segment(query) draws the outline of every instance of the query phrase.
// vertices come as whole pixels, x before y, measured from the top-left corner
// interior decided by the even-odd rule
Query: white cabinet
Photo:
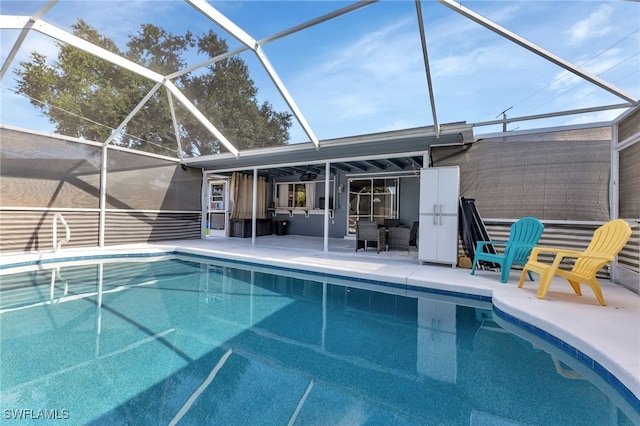
[[[425,262],[433,262],[451,264],[454,268],[457,264],[458,250],[458,220],[460,171],[458,165],[449,167],[423,168],[420,175],[420,205],[419,248],[419,260]]]

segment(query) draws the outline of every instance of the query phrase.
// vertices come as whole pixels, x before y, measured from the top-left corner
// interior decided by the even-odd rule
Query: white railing
[[[53,233],[52,237],[54,253],[57,253],[60,249],[63,242],[69,242],[71,234],[69,226],[64,218],[61,213],[55,213],[53,217]],[[57,222],[59,219],[64,226],[66,233],[65,239],[57,240]]]

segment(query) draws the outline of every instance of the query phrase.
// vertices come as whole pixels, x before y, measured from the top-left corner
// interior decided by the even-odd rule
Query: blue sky
[[[264,51],[317,137],[323,139],[406,128],[433,124],[414,1],[399,0],[378,2],[343,16],[264,45]],[[619,103],[623,100],[571,74],[456,13],[435,1],[423,1],[422,5],[437,114],[439,124],[461,121],[477,123],[493,120],[509,107],[509,117],[515,117]],[[560,57],[582,67],[635,98],[640,97],[640,2],[625,1],[465,1],[465,6]],[[80,17],[124,48],[128,35],[136,32],[142,23],[153,23],[177,34],[189,30],[197,34],[213,29],[226,38],[231,48],[240,47],[239,43],[182,1],[91,1],[79,2],[62,0],[43,16],[44,21],[66,30]],[[210,3],[253,37],[258,40],[351,4],[337,1],[211,1]],[[1,123],[47,131],[51,126],[24,100],[12,95],[14,73],[7,73],[2,81],[0,118]],[[268,100],[279,110],[286,110],[287,106],[251,52],[240,55],[249,65],[261,101]],[[509,130],[613,120],[621,110],[509,124]],[[54,59],[56,50],[52,40],[36,33],[28,36],[14,64],[27,58],[28,52],[37,50]],[[32,15],[47,2],[3,1],[0,7],[3,15]],[[3,62],[18,32],[2,30],[1,52]],[[303,142],[309,139],[295,121],[291,133],[291,142]],[[500,131],[501,125],[476,128],[476,134]],[[190,66],[204,60],[194,54],[190,58]]]

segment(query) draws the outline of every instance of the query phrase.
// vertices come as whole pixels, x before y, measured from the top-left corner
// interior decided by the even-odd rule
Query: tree
[[[103,142],[152,89],[155,83],[98,57],[65,44],[58,43],[59,51],[57,59],[50,64],[44,55],[32,51],[29,61],[21,62],[16,72],[18,93],[29,96],[33,105],[49,118],[58,133]],[[258,91],[250,77],[247,64],[238,57],[231,57],[214,63],[203,69],[180,76],[173,82],[202,113],[239,149],[282,145],[288,142],[292,115],[287,112],[277,112],[268,101],[260,104],[257,99]],[[137,34],[129,36],[126,52],[122,52],[112,40],[101,35],[81,19],[72,28],[74,35],[150,69],[162,75],[168,75],[185,68],[186,63],[183,57],[192,48],[197,47],[198,54],[213,58],[228,51],[227,43],[212,31],[197,37],[189,32],[179,37],[151,24],[143,24]],[[123,133],[113,141],[122,146],[166,154],[177,149],[175,134],[168,97],[163,89],[157,91],[127,125]],[[184,107],[174,100],[181,145],[187,156],[202,155],[220,152],[224,147]]]

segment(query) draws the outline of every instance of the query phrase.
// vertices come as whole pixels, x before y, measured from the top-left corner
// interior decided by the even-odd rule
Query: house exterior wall
[[[348,181],[350,177],[345,171],[331,176],[330,193],[330,198],[334,198],[335,209],[333,218],[329,219],[329,238],[343,238],[348,234],[347,227],[349,211],[348,188]],[[399,175],[399,199],[398,214],[401,223],[408,226],[419,218],[419,181],[414,173]],[[292,216],[281,210],[275,209],[281,212],[271,217],[275,220],[287,220],[287,234],[322,237],[324,233],[324,216],[322,211],[307,216],[303,214],[296,214]],[[324,188],[324,175],[318,175],[314,181],[305,183],[316,183],[316,206],[321,198],[325,197]],[[298,176],[274,179],[269,189],[268,199],[276,200],[274,195],[269,199],[269,194],[273,194],[275,184],[287,182],[300,182]],[[386,177],[390,176],[373,172],[368,174],[358,174],[357,178]],[[344,185],[343,192],[339,192],[337,188],[340,184]]]

